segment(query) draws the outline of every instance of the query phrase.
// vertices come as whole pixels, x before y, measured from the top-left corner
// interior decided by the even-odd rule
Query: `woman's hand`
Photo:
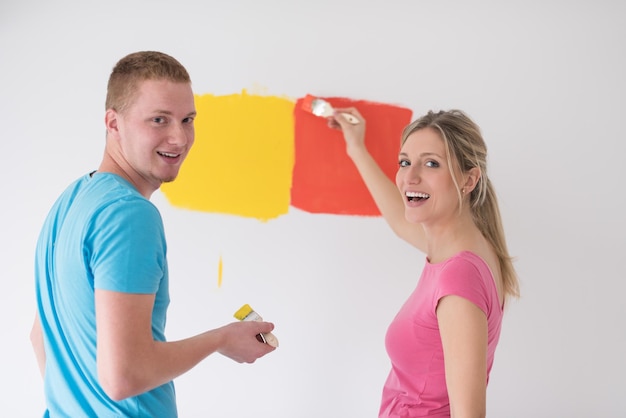
[[[346,145],[347,153],[350,155],[352,151],[365,148],[365,141],[366,121],[356,108],[351,107],[349,108],[343,108],[335,109],[334,116],[327,118],[328,126],[334,129],[338,129],[342,130]],[[358,123],[354,124],[349,122],[343,114],[349,114],[358,119]]]

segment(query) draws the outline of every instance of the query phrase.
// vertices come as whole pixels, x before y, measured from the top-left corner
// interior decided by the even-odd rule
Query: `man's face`
[[[180,168],[194,142],[194,119],[196,114],[193,94],[190,84],[161,80],[146,80],[140,84],[135,97],[125,111],[116,115],[118,131],[117,158],[120,165],[140,190],[147,190],[151,192],[159,188],[162,183],[173,181],[177,176]]]

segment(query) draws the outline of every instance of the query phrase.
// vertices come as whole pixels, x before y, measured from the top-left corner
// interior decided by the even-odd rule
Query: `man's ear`
[[[119,115],[116,111],[112,109],[108,109],[105,113],[105,125],[107,130],[107,134],[115,135],[115,136],[119,135],[118,121]]]
[[[479,181],[481,176],[481,171],[479,167],[472,167],[469,171],[465,173],[465,181],[463,187],[466,193],[470,193],[475,188]]]

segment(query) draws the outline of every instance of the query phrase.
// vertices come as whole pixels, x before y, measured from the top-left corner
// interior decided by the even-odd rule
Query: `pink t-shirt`
[[[385,343],[392,367],[383,389],[379,418],[446,417],[451,417],[445,377],[443,351],[436,313],[436,308],[440,299],[448,295],[457,295],[465,298],[477,305],[486,315],[488,323],[488,340],[487,377],[492,367],[496,347],[500,334],[503,310],[500,304],[495,282],[488,265],[473,252],[464,251],[440,263],[432,264],[427,262],[416,288],[402,307],[388,328]]]

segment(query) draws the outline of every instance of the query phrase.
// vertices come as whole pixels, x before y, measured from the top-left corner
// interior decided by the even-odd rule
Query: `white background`
[[[172,54],[189,69],[196,93],[233,94],[245,89],[294,98],[309,93],[391,103],[411,108],[416,116],[430,109],[462,108],[481,125],[490,150],[490,175],[498,191],[511,253],[517,257],[523,297],[509,305],[488,391],[488,417],[598,418],[625,417],[626,331],[624,252],[626,248],[624,143],[626,52],[626,5],[619,1],[327,1],[55,1],[4,0],[0,6],[0,122],[2,162],[0,253],[3,288],[0,303],[2,337],[0,415],[10,417],[39,417],[44,409],[41,382],[28,338],[35,307],[32,269],[35,240],[50,205],[69,182],[99,165],[104,143],[104,100],[108,74],[118,58],[137,50],[156,49]],[[415,285],[424,257],[394,236],[381,219],[309,214],[292,208],[289,214],[265,223],[248,218],[175,210],[158,191],[152,198],[163,213],[169,244],[172,301],[167,336],[175,340],[231,321],[233,312],[246,302],[274,324],[282,347],[252,365],[240,365],[216,354],[176,381],[181,417],[367,418],[377,416],[380,392],[389,367],[383,343],[386,326]],[[223,286],[217,287],[217,261],[224,259]],[[262,198],[250,190],[250,204]],[[254,166],[239,168],[254,175]]]

